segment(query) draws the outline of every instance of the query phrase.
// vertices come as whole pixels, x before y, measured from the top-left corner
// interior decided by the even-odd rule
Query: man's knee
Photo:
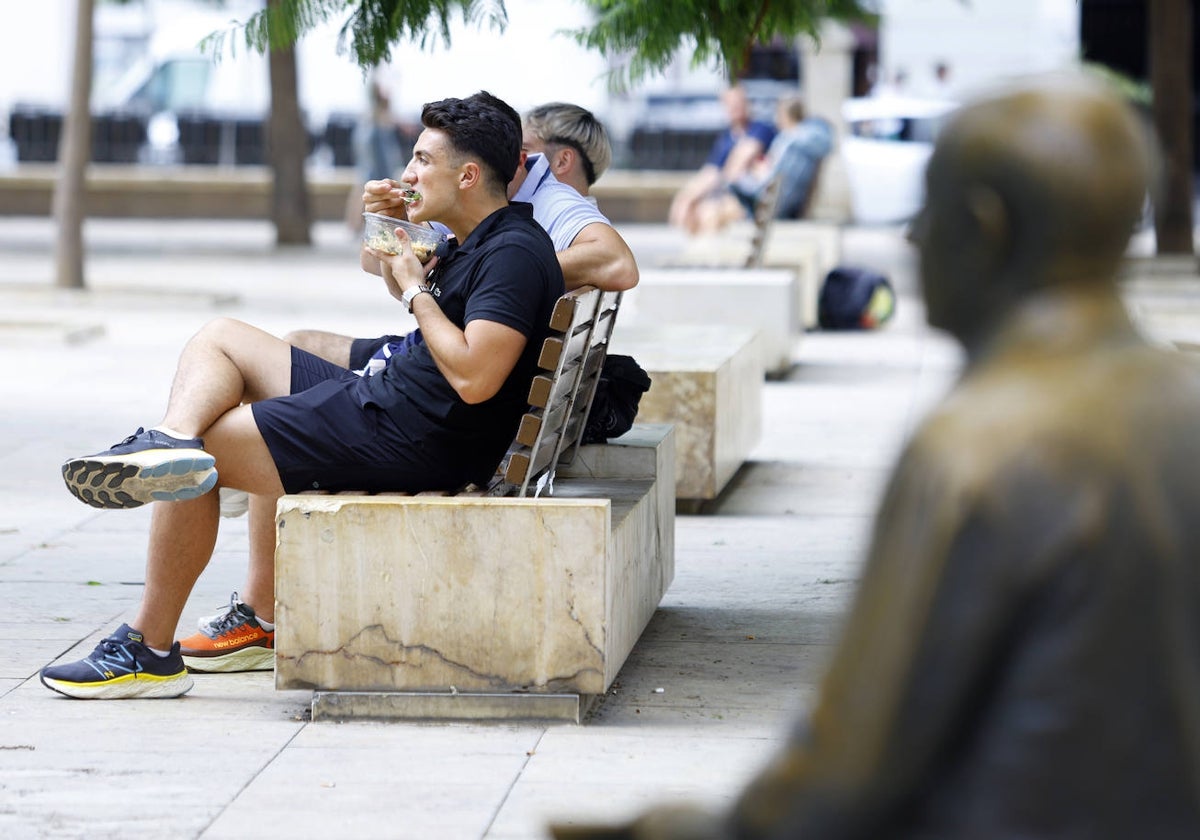
[[[307,330],[295,330],[287,333],[283,336],[283,340],[292,345],[303,349],[307,349],[306,344],[309,337],[313,331]]]
[[[238,319],[222,316],[213,319],[205,323],[192,337],[191,342],[198,342],[226,350],[236,346],[252,334],[259,333],[258,329]]]

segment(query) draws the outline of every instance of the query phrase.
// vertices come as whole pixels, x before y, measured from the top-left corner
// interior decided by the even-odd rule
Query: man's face
[[[461,168],[457,155],[443,131],[427,128],[419,136],[414,145],[413,155],[401,177],[402,182],[416,189],[421,195],[421,199],[408,207],[408,218],[414,222],[424,222],[442,218],[446,210],[457,206],[459,179]]]
[[[744,91],[740,88],[733,88],[724,93],[724,104],[730,123],[739,124],[748,120],[749,114],[749,105]]]
[[[545,153],[545,145],[539,137],[532,131],[528,128],[523,129],[522,146],[522,151],[527,155]]]

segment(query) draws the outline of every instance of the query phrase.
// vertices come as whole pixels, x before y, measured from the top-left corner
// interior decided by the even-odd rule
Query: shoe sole
[[[214,656],[202,656],[182,654],[183,660],[189,671],[203,673],[226,673],[273,670],[275,665],[275,649],[253,646],[236,651]]]
[[[188,673],[184,671],[171,676],[156,676],[144,674],[124,676],[101,683],[77,683],[40,676],[41,682],[48,688],[66,696],[77,699],[167,699],[181,696],[193,688],[194,682]]]
[[[171,450],[148,450],[127,455],[103,458],[92,457],[69,460],[62,467],[63,477],[69,491],[79,500],[91,506],[104,509],[130,509],[155,501],[182,501],[198,497],[210,491],[216,484],[218,479],[214,458],[201,450]]]

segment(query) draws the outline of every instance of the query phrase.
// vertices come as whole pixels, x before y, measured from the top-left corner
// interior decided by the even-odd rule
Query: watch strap
[[[428,293],[432,294],[432,289],[427,285],[423,284],[419,284],[411,287],[402,294],[402,300],[408,311],[411,313],[413,308],[413,301],[420,293]]]

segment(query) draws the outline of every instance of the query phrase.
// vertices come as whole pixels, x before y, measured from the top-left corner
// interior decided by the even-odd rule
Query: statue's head
[[[1080,76],[1045,77],[963,106],[940,132],[927,168],[925,203],[909,232],[920,253],[921,278],[930,325],[948,330],[970,347],[1030,293],[1052,285],[1112,284],[1130,236],[1140,218],[1155,165],[1148,129],[1134,111],[1100,82]]]

